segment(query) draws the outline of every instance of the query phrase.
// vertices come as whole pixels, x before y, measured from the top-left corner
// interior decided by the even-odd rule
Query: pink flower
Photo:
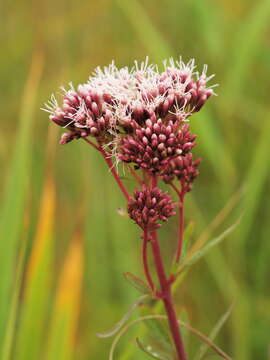
[[[44,110],[50,113],[50,119],[60,126],[69,130],[72,134],[64,136],[60,143],[65,143],[75,138],[90,136],[97,138],[99,142],[105,145],[112,142],[116,145],[115,138],[119,139],[119,135],[129,135],[140,126],[144,126],[148,119],[155,123],[161,119],[165,127],[172,126],[172,133],[177,136],[176,122],[184,121],[193,113],[199,110],[213,93],[212,87],[207,87],[207,82],[214,76],[206,77],[206,66],[200,75],[195,71],[194,59],[185,64],[182,60],[176,61],[170,59],[164,62],[164,70],[159,72],[157,65],[149,64],[148,59],[140,64],[136,62],[131,71],[126,67],[118,69],[114,63],[103,69],[97,68],[86,84],[79,85],[76,90],[71,83],[68,90],[62,87],[62,100],[60,105],[53,94]],[[178,152],[180,145],[176,148]],[[174,122],[173,126],[170,121]]]

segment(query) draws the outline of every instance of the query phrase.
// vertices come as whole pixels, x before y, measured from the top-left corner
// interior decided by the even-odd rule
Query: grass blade
[[[162,34],[157,31],[157,30],[150,20],[145,11],[138,1],[133,0],[127,1],[117,0],[118,5],[124,12],[136,32],[139,39],[141,40],[145,47],[149,51],[150,55],[154,57],[157,61],[161,60],[166,57],[173,55],[173,51],[163,38]],[[138,18],[140,20],[138,23]]]
[[[47,360],[68,360],[73,358],[74,350],[74,341],[77,329],[79,312],[80,307],[81,289],[83,277],[83,249],[81,239],[79,234],[77,234],[71,243],[60,277],[53,310],[51,327],[49,333]]]
[[[42,72],[43,64],[43,59],[42,54],[38,53],[34,55],[30,71],[24,92],[21,108],[20,119],[16,142],[14,146],[13,159],[11,163],[7,185],[2,203],[0,227],[1,236],[0,247],[1,278],[0,285],[0,348],[2,348],[9,311],[11,291],[14,281],[14,266],[16,259],[18,248],[20,235],[22,231],[26,199],[27,199],[29,170],[31,153],[31,141],[34,109],[36,96]]]
[[[128,320],[133,313],[149,296],[150,295],[143,295],[137,299],[130,307],[126,313],[124,315],[119,322],[117,322],[115,326],[111,329],[108,331],[102,333],[98,333],[97,336],[101,338],[105,338],[110,337],[116,334],[121,328]]]
[[[245,22],[239,22],[240,28],[236,33],[237,35],[234,44],[234,48],[229,52],[231,60],[231,66],[228,66],[227,82],[225,85],[225,98],[233,100],[238,104],[237,100],[242,92],[243,87],[246,86],[246,79],[248,74],[249,66],[251,65],[254,58],[257,54],[257,49],[260,44],[260,40],[263,39],[262,34],[263,32],[269,24],[270,16],[270,4],[269,0],[258,1],[252,4],[254,8]]]
[[[16,327],[16,323],[19,304],[20,299],[19,299],[23,277],[23,269],[25,257],[25,252],[26,242],[22,246],[20,251],[14,286],[14,290],[12,299],[10,309],[8,322],[6,330],[5,338],[2,351],[1,360],[9,360],[12,355],[13,344],[15,331]]]
[[[42,353],[42,344],[46,328],[45,326],[47,321],[50,302],[51,281],[52,275],[51,269],[52,267],[52,259],[53,225],[55,209],[55,201],[54,186],[52,182],[48,181],[45,186],[42,201],[36,237],[28,264],[25,285],[25,290],[17,338],[16,351],[16,358],[23,360],[34,360],[40,357]]]
[[[270,123],[269,119],[270,115],[268,112],[265,122],[264,127],[262,127],[260,136],[257,141],[258,146],[257,147],[245,178],[246,178],[246,192],[245,196],[243,200],[243,208],[245,212],[242,223],[237,234],[238,243],[240,247],[247,237],[251,230],[255,216],[257,210],[259,206],[264,184],[266,180],[269,173],[270,164],[268,160],[269,145],[270,137]]]

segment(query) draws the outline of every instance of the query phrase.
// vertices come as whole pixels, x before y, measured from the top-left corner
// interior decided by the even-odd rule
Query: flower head
[[[138,125],[134,126],[134,131],[129,135],[122,137],[120,144],[118,156],[120,160],[129,163],[131,162],[135,164],[137,168],[142,168],[154,173],[160,172],[168,166],[176,157],[183,156],[191,150],[195,145],[196,136],[190,134],[189,128],[188,124],[175,121],[169,117],[165,120],[161,118],[157,119],[154,113],[151,118],[146,120],[144,124],[140,126]]]
[[[62,101],[60,105],[53,94],[44,110],[50,113],[50,119],[60,126],[71,131],[61,139],[61,143],[65,143],[75,138],[90,136],[98,138],[99,142],[104,144],[111,143],[113,136],[135,134],[139,126],[145,126],[147,120],[152,119],[156,127],[161,125],[156,123],[161,119],[164,127],[173,126],[172,133],[177,137],[177,122],[184,121],[193,113],[199,110],[213,93],[212,87],[207,87],[207,83],[213,76],[206,77],[206,66],[201,75],[195,71],[194,59],[185,64],[182,60],[176,61],[170,59],[164,62],[164,70],[160,72],[157,65],[149,64],[147,58],[145,62],[139,63],[135,62],[134,67],[130,70],[126,67],[118,69],[113,63],[103,69],[98,67],[86,83],[75,89],[71,83],[68,90],[62,87]],[[176,152],[182,146],[178,145]]]
[[[128,211],[130,218],[134,220],[141,228],[150,230],[151,231],[156,229],[161,226],[160,221],[166,222],[170,216],[175,215],[174,208],[175,206],[171,197],[167,192],[164,192],[157,187],[150,189],[144,186],[143,186],[141,191],[135,191],[134,198],[129,201],[128,207]]]

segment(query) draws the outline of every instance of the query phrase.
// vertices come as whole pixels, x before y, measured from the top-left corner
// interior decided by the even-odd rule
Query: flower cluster
[[[172,183],[176,178],[180,181],[186,192],[191,190],[192,183],[197,176],[200,159],[193,160],[191,151],[195,145],[196,135],[191,134],[188,122],[191,115],[200,110],[210,96],[214,95],[213,86],[207,86],[208,81],[214,76],[206,76],[207,69],[205,65],[201,74],[195,71],[196,66],[193,59],[186,64],[181,60],[177,61],[170,59],[164,62],[164,68],[161,72],[156,65],[149,64],[148,59],[141,63],[135,62],[134,67],[130,70],[126,67],[118,69],[114,63],[102,69],[98,67],[86,83],[75,89],[71,83],[68,90],[62,88],[62,101],[60,105],[53,94],[44,110],[50,113],[50,120],[69,131],[62,135],[60,143],[65,144],[75,139],[90,136],[97,140],[98,146],[102,146],[108,157],[113,157],[116,163],[120,162],[132,164],[135,169],[141,169],[149,176],[155,176],[167,183]]]
[[[63,103],[60,107],[56,99],[53,95],[50,101],[47,105],[47,111],[51,113],[50,119],[62,127],[70,130],[71,131],[63,135],[60,143],[63,144],[77,138],[89,136],[93,136],[102,138],[107,132],[113,121],[113,116],[110,109],[110,97],[99,93],[89,85],[79,85],[76,92],[74,88],[70,83],[70,90],[61,89],[64,91],[63,98]]]
[[[198,167],[202,160],[199,158],[194,161],[193,157],[191,152],[184,156],[179,156],[170,161],[168,165],[164,170],[162,176],[161,176],[165,183],[171,183],[175,177],[180,180],[183,185],[185,185],[185,192],[190,191],[192,187],[192,183],[198,175],[199,173]]]
[[[132,133],[122,138],[118,157],[121,160],[128,163],[134,163],[136,167],[145,169],[153,173],[157,173],[168,166],[173,159],[180,155],[184,156],[188,152],[190,151],[195,144],[194,141],[197,137],[189,133],[189,125],[185,124],[180,127],[178,122],[171,120],[163,121],[160,117],[158,120],[154,113],[150,119],[145,120],[144,126],[137,125]]]
[[[174,124],[172,131],[175,135],[178,126],[193,113],[199,110],[213,93],[212,87],[207,87],[207,82],[213,77],[205,75],[208,68],[204,67],[202,74],[196,73],[194,59],[186,64],[181,60],[175,62],[171,59],[164,62],[164,71],[160,72],[157,66],[149,64],[147,59],[139,65],[136,61],[134,67],[130,70],[126,67],[119,69],[113,63],[103,69],[97,68],[86,84],[78,85],[77,91],[71,83],[69,89],[62,88],[62,105],[58,104],[54,94],[44,110],[50,113],[50,119],[60,126],[70,131],[62,137],[61,143],[65,143],[76,138],[91,136],[98,138],[100,143],[109,143],[117,138],[120,145],[124,137],[131,133],[135,133],[139,126],[148,126],[145,121],[150,120],[155,123],[161,118],[167,128],[170,121]]]
[[[128,211],[130,218],[136,222],[142,229],[147,229],[150,231],[157,229],[162,225],[158,221],[166,222],[170,216],[175,215],[174,208],[175,206],[170,195],[156,187],[151,189],[143,186],[141,191],[135,191],[134,198],[130,199],[128,206]]]

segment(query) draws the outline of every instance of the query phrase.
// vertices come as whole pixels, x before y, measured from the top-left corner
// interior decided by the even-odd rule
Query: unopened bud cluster
[[[162,225],[158,222],[166,222],[170,216],[175,215],[174,208],[175,206],[170,195],[156,187],[150,189],[144,186],[141,191],[135,191],[134,196],[129,202],[128,207],[128,212],[130,217],[143,229],[147,229],[151,231],[157,229]]]
[[[189,192],[192,188],[192,183],[198,175],[199,173],[198,167],[201,162],[201,157],[193,161],[193,157],[191,152],[190,152],[184,156],[179,156],[173,159],[168,165],[161,177],[164,181],[164,182],[168,184],[172,182],[175,177],[185,186],[184,192]]]
[[[156,115],[152,114],[151,119],[147,119],[144,124],[144,126],[137,126],[131,134],[123,137],[120,146],[119,155],[119,159],[128,163],[134,163],[137,168],[145,169],[153,173],[159,173],[168,166],[171,161],[178,156],[183,156],[191,150],[195,144],[196,136],[190,134],[188,124],[184,124],[179,127],[179,122],[171,120],[163,121],[161,118],[157,119]]]

